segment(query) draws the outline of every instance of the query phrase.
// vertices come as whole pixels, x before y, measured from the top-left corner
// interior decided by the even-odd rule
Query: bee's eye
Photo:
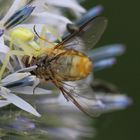
[[[67,27],[68,32],[72,33],[78,31],[79,31],[79,27],[74,24],[67,23],[69,24],[66,25]]]
[[[31,41],[34,37],[34,35],[31,30],[21,27],[17,28],[11,31],[11,37],[17,39],[18,39],[25,42]]]

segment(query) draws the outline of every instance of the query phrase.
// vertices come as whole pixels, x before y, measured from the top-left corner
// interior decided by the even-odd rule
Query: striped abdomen
[[[92,67],[92,63],[88,57],[82,53],[79,52],[74,50],[64,50],[56,49],[51,53],[47,55],[45,55],[45,54],[39,57],[33,59],[31,63],[29,64],[25,63],[25,58],[23,59],[26,66],[36,65],[39,67],[37,69],[32,72],[40,78],[49,79],[49,77],[55,78],[55,79],[63,81],[73,81],[82,79],[88,76],[88,75],[91,71]]]

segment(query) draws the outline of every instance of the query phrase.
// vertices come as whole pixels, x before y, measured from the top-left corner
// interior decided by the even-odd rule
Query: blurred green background
[[[126,110],[118,111],[110,113],[103,115],[97,119],[96,127],[99,131],[95,140],[136,140],[140,139],[139,133],[140,131],[139,127],[140,117],[140,98],[140,63],[138,62],[140,59],[140,47],[139,43],[140,31],[140,1],[136,0],[132,1],[124,0],[111,1],[95,0],[88,0],[84,3],[86,4],[86,8],[90,8],[94,5],[100,4],[104,6],[104,11],[103,15],[108,16],[109,23],[108,27],[99,43],[98,42],[97,46],[114,43],[124,43],[127,47],[126,53],[123,56],[119,57],[118,61],[116,65],[109,69],[104,70],[95,74],[96,77],[106,80],[114,84],[119,88],[122,93],[125,93],[133,99],[133,105]]]

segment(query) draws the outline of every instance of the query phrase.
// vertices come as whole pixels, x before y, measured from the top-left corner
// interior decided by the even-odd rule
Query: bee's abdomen
[[[49,58],[53,58],[53,55],[49,56],[45,55],[46,56],[41,56],[36,58],[32,58],[31,62],[29,62],[29,57],[24,56],[22,60],[26,67],[32,66],[33,65],[37,65],[37,67],[34,71],[30,72],[40,78],[49,79],[47,78],[52,77],[58,80],[63,81],[73,81],[82,79],[87,77],[91,71],[92,69],[92,63],[90,59],[85,55],[84,54],[74,50],[56,50],[56,52],[54,52],[54,56],[58,54],[62,54],[51,61],[48,60],[52,60]]]
[[[84,78],[87,77],[90,72],[91,72],[92,68],[92,63],[90,59],[85,55],[77,51],[73,50],[70,50],[66,52],[65,55],[63,55],[58,59],[57,64],[58,62],[58,67],[57,67],[59,72],[58,72],[60,76],[64,78],[62,79],[65,81],[70,81],[79,80]]]
[[[91,71],[92,67],[92,63],[89,59],[88,57],[83,57],[75,56],[73,59],[72,64],[71,71],[70,69],[70,74],[71,76],[75,76],[79,77],[79,79],[85,78]]]

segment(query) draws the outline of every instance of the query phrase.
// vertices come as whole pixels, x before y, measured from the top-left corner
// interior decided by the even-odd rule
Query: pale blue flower
[[[71,102],[67,102],[59,90],[54,88],[52,84],[45,83],[41,84],[39,79],[35,76],[31,75],[30,71],[34,70],[37,67],[35,66],[27,68],[23,68],[19,61],[16,57],[12,57],[8,65],[7,66],[8,70],[5,75],[0,84],[0,95],[1,120],[6,120],[5,113],[9,118],[10,114],[9,110],[4,110],[4,113],[2,113],[2,107],[12,104],[16,106],[21,109],[13,111],[13,114],[9,122],[4,121],[4,125],[0,124],[2,130],[9,130],[9,134],[1,133],[6,137],[7,135],[15,139],[19,139],[21,136],[28,139],[31,138],[45,139],[47,138],[54,139],[58,139],[77,140],[81,137],[87,138],[95,136],[95,131],[90,125],[91,119],[84,114],[75,107]],[[9,32],[8,28],[16,26],[20,26],[28,28],[32,30],[35,23],[39,34],[41,30],[43,25],[49,26],[52,25],[58,33],[62,36],[66,31],[65,26],[69,23],[73,22],[67,18],[63,16],[63,12],[62,8],[67,9],[70,13],[74,13],[75,17],[75,21],[73,21],[76,25],[80,25],[91,17],[95,17],[101,14],[104,8],[100,5],[95,7],[88,12],[75,0],[50,0],[42,0],[40,3],[40,0],[22,0],[24,1],[15,0],[6,14],[1,21],[1,26],[0,35],[5,34],[0,39],[0,61],[2,62],[5,55],[9,51],[9,47],[4,42],[8,40],[7,37]],[[132,101],[128,96],[124,94],[118,93],[120,92],[112,93],[110,89],[107,93],[101,89],[103,91],[97,91],[92,84],[96,81],[94,78],[95,72],[109,67],[116,63],[116,57],[123,54],[125,49],[124,45],[120,44],[113,44],[104,46],[85,52],[90,57],[93,62],[94,66],[94,75],[90,75],[84,80],[76,82],[70,83],[71,85],[76,87],[75,89],[76,93],[75,96],[79,96],[79,102],[84,105],[85,109],[94,113],[97,115],[111,111],[119,110],[124,109],[129,105],[131,105]],[[32,4],[32,6],[24,6],[27,4]],[[10,133],[13,132],[13,134],[19,134],[12,136]],[[108,87],[105,85],[109,90],[111,87]],[[80,90],[81,86],[84,90]],[[16,20],[20,17],[19,21]],[[80,17],[80,20],[76,19]],[[98,83],[102,85],[102,82]],[[26,111],[27,113],[23,112]]]

